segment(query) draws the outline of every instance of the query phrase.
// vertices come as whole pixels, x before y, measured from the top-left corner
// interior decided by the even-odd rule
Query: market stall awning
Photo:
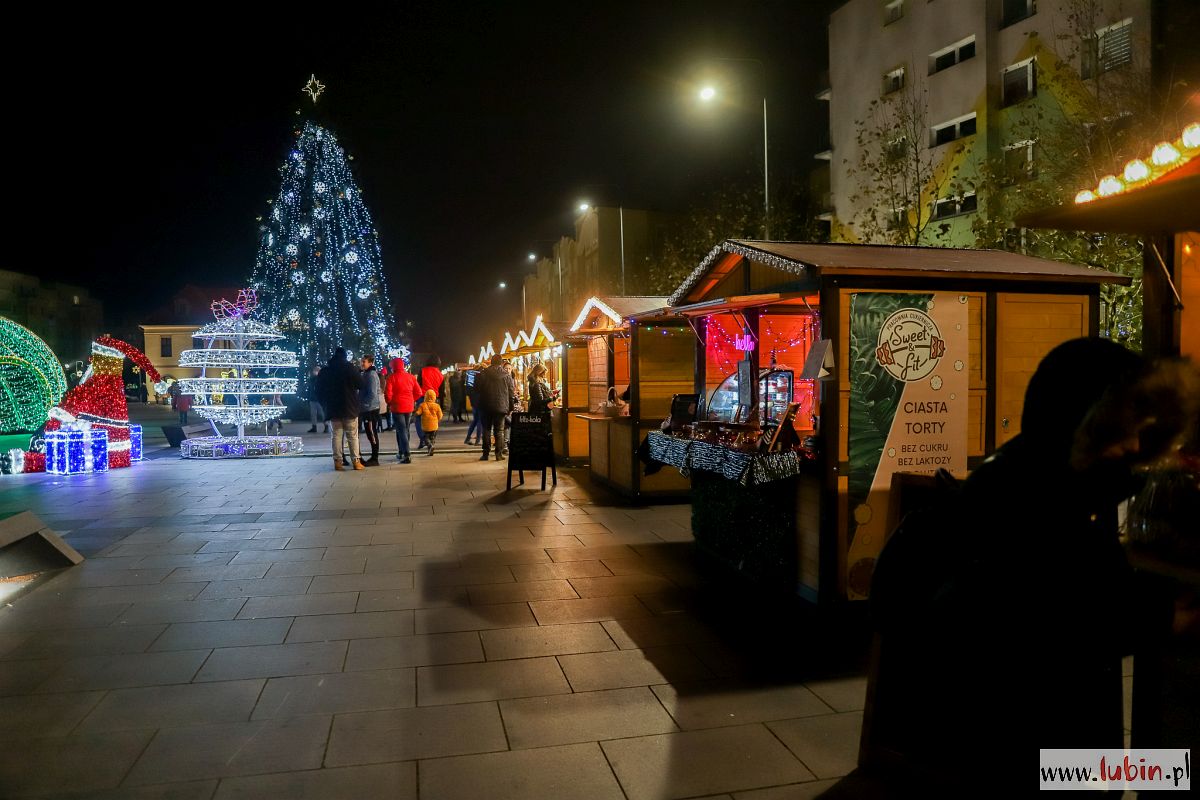
[[[1129,277],[1103,270],[1001,251],[908,246],[726,240],[712,250],[669,299],[670,306],[677,308],[700,299],[719,282],[720,277],[732,273],[742,261],[750,261],[773,268],[806,284],[822,275],[837,275],[1004,280],[1008,278],[1053,283],[1102,283],[1129,284]]]
[[[584,305],[571,328],[572,333],[582,334],[615,332],[624,328],[628,319],[637,318],[648,313],[660,311],[666,307],[668,298],[661,296],[592,296]]]
[[[1139,234],[1170,233],[1189,230],[1200,230],[1200,158],[1193,158],[1184,165],[1143,186],[1107,197],[1099,197],[1088,202],[1075,203],[1022,215],[1015,220],[1019,226],[1068,230]]]
[[[819,301],[815,295],[807,297],[802,293],[764,293],[723,298],[676,307],[674,310],[681,315],[689,317],[703,316],[714,313],[733,311],[775,305],[810,305]]]

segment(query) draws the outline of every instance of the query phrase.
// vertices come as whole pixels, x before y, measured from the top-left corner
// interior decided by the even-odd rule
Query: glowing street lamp
[[[768,126],[767,103],[765,86],[766,78],[766,68],[762,61],[757,59],[739,58],[716,58],[715,61],[739,62],[749,62],[757,64],[762,71],[764,84],[762,104],[763,114],[763,160],[764,182],[764,239],[770,239],[769,224],[770,205],[769,200]],[[699,100],[704,103],[710,103],[717,99],[718,93],[715,87],[711,85],[704,85],[698,92]]]

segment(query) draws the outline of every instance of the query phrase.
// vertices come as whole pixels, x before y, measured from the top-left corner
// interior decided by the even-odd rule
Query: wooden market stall
[[[513,366],[513,378],[523,399],[527,402],[529,372],[535,364],[541,364],[547,368],[546,378],[552,389],[561,389],[563,350],[560,339],[566,332],[560,329],[556,332],[555,327],[544,322],[539,314],[528,331],[520,331],[516,334],[506,333],[500,351],[501,356],[510,360]]]
[[[691,393],[693,382],[693,339],[685,321],[666,308],[666,297],[620,297],[590,298],[581,310],[571,331],[581,342],[567,351],[570,362],[572,352],[586,353],[586,372],[570,366],[567,392],[572,404],[563,407],[573,426],[585,425],[586,445],[592,478],[632,497],[666,497],[686,495],[690,485],[675,470],[662,470],[647,476],[636,453],[644,437],[668,416],[673,395]],[[606,406],[610,395],[625,404],[619,408]],[[586,406],[576,403],[586,397]]]
[[[695,388],[705,403],[691,437],[650,435],[653,456],[691,472],[694,533],[701,547],[751,576],[818,602],[866,598],[875,561],[888,532],[893,474],[947,469],[960,476],[1018,433],[1025,387],[1040,359],[1060,341],[1096,333],[1100,284],[1129,282],[1127,278],[1104,271],[1002,252],[935,248],[727,240],[713,250],[670,298],[672,308],[690,320],[696,333]],[[762,453],[757,435],[761,428],[777,441],[771,452]]]

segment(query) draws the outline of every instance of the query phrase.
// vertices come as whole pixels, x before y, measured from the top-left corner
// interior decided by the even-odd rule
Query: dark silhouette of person
[[[905,768],[896,774],[925,787],[927,796],[990,796],[1036,790],[1039,749],[1123,748],[1121,657],[1130,653],[1144,620],[1132,570],[1118,536],[1117,506],[1139,488],[1135,468],[1157,459],[1181,441],[1195,414],[1195,403],[1137,354],[1107,339],[1070,340],[1054,348],[1039,364],[1026,390],[1020,433],[982,463],[942,507],[906,518],[881,553],[872,584],[872,613],[893,660],[879,671],[879,687],[891,670],[892,719],[879,721],[905,755]],[[961,782],[982,780],[980,769],[988,774],[985,787]]]

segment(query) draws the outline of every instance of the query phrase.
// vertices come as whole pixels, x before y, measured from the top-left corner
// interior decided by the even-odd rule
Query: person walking
[[[502,460],[507,454],[505,439],[505,424],[506,418],[513,408],[516,389],[514,382],[501,357],[497,355],[492,358],[492,364],[479,375],[476,381],[478,389],[479,402],[483,431],[483,452],[479,460],[487,461],[494,441],[496,460]]]
[[[380,385],[380,403],[379,407],[380,419],[380,432],[391,430],[392,422],[391,416],[383,390],[386,385],[389,373],[386,365],[381,365],[377,368]]]
[[[402,359],[397,358],[392,360],[392,370],[388,377],[384,391],[385,398],[389,408],[394,417],[394,425],[398,451],[397,460],[401,463],[410,463],[409,425],[414,411],[416,398],[422,394],[416,379],[406,370]]]
[[[362,409],[361,402],[362,379],[359,370],[348,361],[345,348],[338,347],[318,377],[318,398],[332,422],[332,450],[335,470],[343,470],[343,437],[349,437],[350,462],[355,470],[365,469],[360,456],[358,429],[358,419]]]
[[[379,408],[382,398],[382,389],[379,377],[374,365],[374,358],[370,355],[364,355],[360,361],[362,368],[361,411],[360,416],[371,450],[371,457],[364,461],[365,466],[379,466],[378,456],[379,452],[379,427],[380,423]]]
[[[456,423],[462,423],[464,420],[465,402],[466,395],[464,383],[464,373],[456,368],[450,377],[451,415],[452,420]]]
[[[179,391],[175,400],[175,406],[179,416],[179,422],[180,426],[184,426],[188,425],[188,413],[192,404],[192,399],[190,395]],[[177,384],[172,385],[177,387]]]
[[[433,389],[425,391],[424,402],[419,406],[420,422],[427,443],[429,456],[433,456],[436,443],[437,433],[442,415],[442,410]]]
[[[418,421],[420,417],[420,406],[424,401],[426,392],[431,389],[437,394],[440,390],[444,377],[439,369],[440,357],[433,355],[427,359],[425,366],[419,371],[418,380],[422,393],[417,402],[414,421]],[[419,440],[419,447],[426,448],[427,444],[423,430],[418,422],[416,426]]]
[[[469,401],[471,418],[464,442],[468,445],[472,444],[472,434],[474,434],[474,445],[480,445],[482,425],[478,389],[478,382],[480,371],[472,370],[464,375],[464,392]]]
[[[321,366],[314,366],[310,374],[309,390],[310,428],[307,433],[317,433],[317,422],[323,423],[323,433],[330,433],[330,424],[321,403],[318,398],[316,389]]]
[[[282,435],[282,421],[281,417],[274,417],[266,421],[265,428],[266,435],[271,436],[273,431],[275,435]],[[270,405],[282,405],[282,400],[280,394],[276,393],[271,396],[270,401]]]

